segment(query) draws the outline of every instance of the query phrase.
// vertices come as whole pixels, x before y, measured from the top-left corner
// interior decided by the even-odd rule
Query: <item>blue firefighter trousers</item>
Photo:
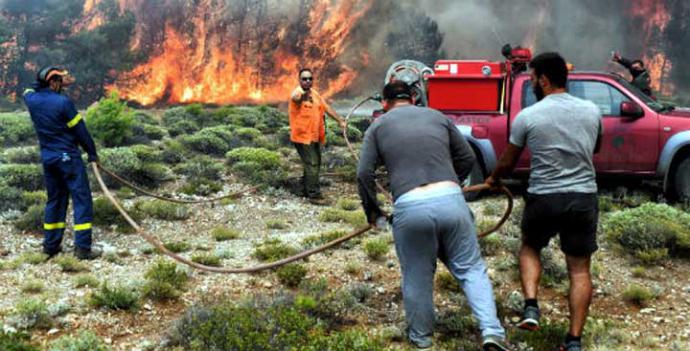
[[[444,263],[463,289],[474,316],[477,320],[483,336],[493,335],[504,338],[505,332],[498,318],[492,287],[485,264],[481,256],[473,219],[468,207],[459,188],[445,188],[422,192],[404,194],[394,203],[393,231],[397,256],[400,262],[402,274],[402,293],[409,338],[414,342],[423,343],[432,337],[434,322],[433,283],[438,257]]]
[[[75,247],[90,250],[92,242],[92,229],[93,211],[92,196],[84,163],[80,157],[63,154],[60,158],[49,160],[43,162],[44,177],[47,193],[47,201],[45,209],[44,226],[44,240],[43,244],[44,252],[52,254],[60,250],[63,235],[65,228],[65,220],[70,194],[73,200],[74,218],[74,239]]]

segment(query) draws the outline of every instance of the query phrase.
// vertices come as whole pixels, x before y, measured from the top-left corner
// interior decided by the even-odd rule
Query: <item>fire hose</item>
[[[250,267],[237,268],[217,267],[200,264],[168,250],[157,237],[146,232],[124,209],[111,192],[103,180],[100,170],[102,170],[110,176],[123,184],[149,196],[165,201],[186,204],[207,203],[229,198],[235,198],[247,193],[255,191],[258,187],[251,188],[216,198],[199,200],[186,200],[170,198],[153,193],[139,187],[101,166],[96,162],[91,163],[93,172],[101,189],[106,197],[142,238],[162,253],[181,263],[200,270],[215,273],[227,273],[231,274],[246,273],[254,273],[279,267],[305,258],[314,254],[322,252],[354,238],[367,232],[376,227],[370,223],[339,238],[317,247],[277,261]],[[512,193],[504,186],[494,189],[486,184],[463,187],[463,192],[471,192],[487,190],[498,190],[506,196],[508,203],[505,214],[495,226],[478,234],[479,239],[496,231],[509,219],[514,204]],[[348,148],[355,158],[358,159],[357,155],[347,136],[347,128],[343,128],[343,135]],[[356,109],[372,98],[367,98],[358,104],[347,114],[346,122]],[[377,181],[377,187],[391,200],[390,195]]]

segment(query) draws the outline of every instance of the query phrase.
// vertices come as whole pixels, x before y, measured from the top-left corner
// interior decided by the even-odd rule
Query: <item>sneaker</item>
[[[575,341],[570,341],[570,342],[562,344],[558,349],[558,351],[582,351],[582,347],[581,342]]]
[[[75,255],[78,259],[83,260],[92,260],[98,258],[102,255],[102,251],[98,249],[92,248],[87,250],[87,249],[80,248],[76,247],[74,253]]]
[[[506,342],[503,337],[493,335],[489,335],[484,338],[482,344],[482,351],[507,351],[511,350]]]
[[[539,329],[540,310],[536,307],[530,306],[526,306],[523,312],[522,319],[518,322],[517,327],[521,329],[529,330],[534,331]]]

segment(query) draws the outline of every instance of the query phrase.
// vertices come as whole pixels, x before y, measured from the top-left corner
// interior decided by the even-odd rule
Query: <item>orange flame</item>
[[[664,0],[637,0],[632,2],[630,9],[630,16],[642,20],[642,32],[644,36],[643,42],[645,51],[642,58],[649,73],[652,81],[652,88],[660,92],[664,95],[672,95],[675,89],[672,83],[667,80],[668,76],[673,66],[673,64],[663,51],[654,45],[659,41],[658,35],[663,34],[671,18],[670,12]]]
[[[347,48],[349,35],[353,28],[371,7],[373,0],[346,0],[334,5],[328,0],[317,0],[309,12],[308,18],[310,33],[306,33],[303,48],[321,48],[324,55],[313,61],[306,62],[304,58],[290,52],[285,44],[287,28],[279,28],[276,35],[280,42],[271,55],[272,64],[266,68],[267,61],[260,64],[246,64],[235,52],[232,45],[222,44],[220,35],[209,29],[212,16],[217,9],[211,0],[201,2],[192,21],[194,27],[192,35],[186,35],[177,29],[169,21],[165,27],[165,37],[159,53],[131,71],[120,74],[116,83],[107,89],[117,89],[123,98],[145,105],[151,105],[159,102],[172,103],[189,103],[198,102],[220,104],[248,102],[255,103],[278,102],[286,100],[290,93],[297,85],[297,70],[303,65],[313,69],[324,96],[328,97],[345,89],[356,77],[356,72],[344,65],[339,65],[337,71],[326,76],[325,69],[333,64]]]

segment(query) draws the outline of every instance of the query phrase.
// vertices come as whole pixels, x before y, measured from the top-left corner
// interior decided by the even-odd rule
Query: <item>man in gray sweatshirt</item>
[[[383,90],[385,114],[377,119],[365,133],[358,169],[359,192],[368,221],[373,224],[383,214],[376,201],[375,170],[379,165],[385,166],[389,174],[394,201],[393,231],[397,256],[401,264],[403,300],[410,342],[420,349],[429,349],[432,345],[434,317],[433,284],[437,258],[441,259],[461,285],[482,332],[484,350],[508,350],[505,340],[505,332],[498,319],[493,292],[485,264],[480,254],[474,221],[459,185],[472,169],[475,159],[472,149],[450,120],[436,110],[414,106],[410,88],[404,82],[391,82]]]

